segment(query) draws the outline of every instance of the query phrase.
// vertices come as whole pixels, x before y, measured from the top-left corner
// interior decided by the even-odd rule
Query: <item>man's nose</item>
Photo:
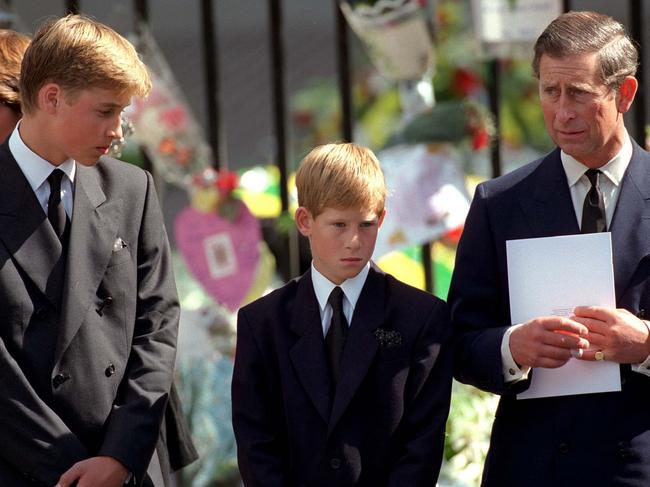
[[[567,122],[575,117],[575,112],[574,108],[573,103],[565,94],[562,94],[558,103],[557,117],[560,122]]]

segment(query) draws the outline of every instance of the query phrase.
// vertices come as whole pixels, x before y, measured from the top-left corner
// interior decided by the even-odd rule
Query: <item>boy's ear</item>
[[[385,218],[387,212],[386,208],[384,208],[378,218],[378,227],[379,229],[382,225]]]
[[[311,230],[313,219],[311,212],[304,207],[300,206],[302,207],[298,207],[295,213],[295,220],[297,227],[299,231],[303,236],[308,237],[311,235]]]
[[[60,104],[63,103],[63,91],[59,85],[55,83],[47,83],[41,87],[38,93],[38,102],[39,108],[50,114],[55,114]]]

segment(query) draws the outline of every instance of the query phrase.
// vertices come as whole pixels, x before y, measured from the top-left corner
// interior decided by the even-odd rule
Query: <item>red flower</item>
[[[464,228],[462,224],[460,226],[451,229],[446,232],[442,237],[447,243],[452,244],[458,244]]]
[[[469,96],[477,92],[481,88],[482,84],[480,78],[474,73],[465,69],[459,68],[454,71],[452,81],[452,89],[458,96],[465,97]]]
[[[221,195],[226,196],[230,194],[237,186],[238,182],[238,178],[236,173],[221,168],[216,182],[216,186],[219,191]]]
[[[480,150],[488,146],[490,137],[487,131],[483,128],[479,128],[473,133],[472,138],[472,146],[475,151]]]

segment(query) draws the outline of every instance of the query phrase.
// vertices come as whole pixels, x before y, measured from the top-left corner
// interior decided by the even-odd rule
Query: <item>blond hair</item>
[[[100,88],[112,90],[120,94],[145,96],[151,91],[151,81],[149,73],[132,44],[109,27],[91,18],[80,15],[69,15],[65,17],[47,22],[38,30],[25,54],[22,66],[20,88],[24,112],[29,113],[37,108],[38,91],[47,83],[56,83],[64,89],[67,95],[72,95],[85,88]]]
[[[351,143],[338,143],[319,146],[310,151],[302,161],[296,176],[296,182],[299,205],[311,212],[314,218],[326,208],[346,209],[355,208],[374,211],[379,216],[384,209],[386,193],[384,176],[376,156],[370,149]]]
[[[19,85],[20,73],[23,56],[30,42],[28,37],[15,31],[4,29],[0,29],[0,103],[1,103],[11,108],[19,114],[21,111],[20,106]]]

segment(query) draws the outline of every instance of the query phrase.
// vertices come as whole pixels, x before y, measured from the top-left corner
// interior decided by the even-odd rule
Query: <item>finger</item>
[[[599,306],[576,306],[573,311],[576,316],[595,319],[605,322],[612,319],[616,317],[616,310],[611,308]]]
[[[561,331],[555,331],[555,332],[548,334],[546,338],[546,344],[557,347],[569,349],[584,349],[589,348],[590,344],[588,340],[577,335]]]
[[[592,334],[589,339],[590,345],[589,350],[594,351],[601,350],[604,348],[609,348],[611,345],[610,341],[605,337],[601,335]]]
[[[561,332],[572,334],[580,336],[584,336],[588,334],[588,330],[583,324],[571,319],[560,317],[555,317],[558,319],[551,320],[547,320],[543,322],[544,326],[548,331]]]
[[[596,333],[601,335],[605,335],[607,331],[610,327],[607,323],[597,319],[586,317],[580,316],[576,316],[572,318],[577,322],[583,324],[589,330],[589,334]]]
[[[75,464],[68,470],[62,474],[55,487],[68,487],[81,476],[82,472],[82,467],[78,464]]]
[[[607,353],[606,353],[601,350],[597,348],[594,348],[589,350],[585,350],[582,355],[581,360],[592,361],[597,361],[596,358],[596,353],[600,353],[603,354],[603,358],[600,360],[607,360]]]
[[[547,357],[544,357],[537,360],[533,368],[547,368],[551,369],[558,368],[566,364],[568,358],[565,360],[560,360]]]
[[[544,359],[548,359],[566,362],[571,358],[571,349],[567,348],[557,347],[549,345],[545,345],[540,348],[538,355],[538,360]]]

